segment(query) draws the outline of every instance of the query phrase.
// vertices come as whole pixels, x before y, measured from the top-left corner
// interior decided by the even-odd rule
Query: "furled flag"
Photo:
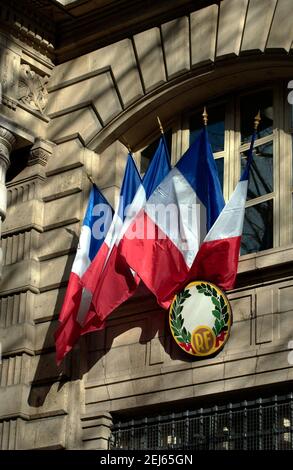
[[[88,311],[91,309],[91,295],[82,286],[80,282],[81,277],[90,265],[96,254],[103,251],[103,243],[112,220],[113,211],[110,205],[95,185],[93,185],[89,198],[88,204],[82,227],[76,254],[71,271],[67,288],[62,308],[59,317],[60,325],[55,333],[56,353],[56,360],[58,365],[61,362],[64,356],[70,351],[81,335],[97,328],[83,329],[83,324]],[[104,252],[104,260],[107,253]]]
[[[246,166],[236,187],[231,197],[206,236],[198,252],[189,274],[189,280],[197,279],[212,282],[224,290],[232,289],[235,286],[243,226],[250,168],[253,157],[253,150],[257,126],[260,119],[258,114],[255,123],[255,131],[252,138],[248,154]]]
[[[120,207],[120,219],[124,222],[115,231],[116,235],[112,246],[112,250],[99,280],[95,285],[93,273],[94,263],[84,276],[82,282],[86,288],[92,290],[93,294],[92,302],[95,309],[96,315],[93,313],[88,316],[86,326],[97,319],[101,323],[112,311],[133,294],[139,282],[139,277],[129,267],[126,261],[120,254],[121,240],[125,232],[131,223],[144,206],[146,201],[154,190],[170,170],[170,160],[164,136],[162,136],[157,149],[153,157],[141,183],[132,185],[126,183],[131,177],[136,179],[136,169],[133,162],[126,171],[121,190],[121,197],[124,203]],[[131,172],[127,177],[127,171]]]
[[[149,289],[156,295],[158,303],[167,309],[170,304],[174,294],[187,278],[201,242],[225,205],[215,163],[208,139],[206,126],[200,133],[196,140],[151,195],[144,208],[129,227],[122,240],[121,253],[129,265],[138,275]],[[138,232],[137,225],[144,232],[136,237],[131,236],[131,232]]]

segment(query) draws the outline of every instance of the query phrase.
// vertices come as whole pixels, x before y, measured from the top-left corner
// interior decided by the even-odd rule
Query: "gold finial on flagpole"
[[[260,109],[254,119],[254,127],[255,131],[256,131],[258,127],[261,120]]]
[[[207,126],[208,120],[208,114],[206,108],[206,106],[204,106],[204,109],[202,114],[204,125]]]
[[[160,120],[159,116],[157,116],[157,119],[159,126],[161,134],[164,134],[164,132],[162,124]]]
[[[94,185],[95,185],[93,178],[87,173],[86,172],[87,177],[93,186]]]

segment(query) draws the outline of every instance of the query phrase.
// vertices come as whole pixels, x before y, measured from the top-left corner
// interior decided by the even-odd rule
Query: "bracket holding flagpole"
[[[164,134],[164,132],[162,124],[160,119],[158,115],[157,118],[157,119],[159,126],[161,134]]]
[[[127,141],[123,138],[124,139],[120,139],[122,143],[127,149],[130,154],[132,154],[132,150],[131,147]]]
[[[204,125],[205,126],[207,126],[208,122],[208,114],[206,108],[206,106],[204,106],[204,109],[202,114]]]
[[[256,131],[258,128],[259,124],[261,120],[260,109],[254,119],[254,130]]]
[[[132,155],[132,150],[128,142],[124,142],[126,143],[126,147],[127,147],[129,153]]]

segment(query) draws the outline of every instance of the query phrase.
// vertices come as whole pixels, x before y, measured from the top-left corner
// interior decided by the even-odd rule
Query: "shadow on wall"
[[[57,321],[64,298],[63,289],[59,289],[52,317],[50,321],[39,357],[38,364],[33,379],[28,401],[29,405],[33,407],[41,407],[45,402],[47,396],[53,384],[57,382],[59,391],[67,381],[79,378],[79,366],[75,363],[79,357],[74,350],[71,358],[66,358],[62,365],[58,367],[55,360],[55,347],[52,352],[52,340],[54,343],[54,334],[57,328]],[[72,258],[68,256],[59,287],[66,285],[68,280],[72,265]],[[72,239],[70,252],[75,252],[78,244],[78,237],[74,231],[67,228],[65,230],[72,235]]]
[[[162,364],[168,356],[170,360],[179,360],[183,362],[193,362],[193,358],[187,355],[172,341],[168,323],[168,312],[161,309],[157,304],[155,299],[142,283],[132,298],[113,312],[108,319],[105,330],[90,333],[81,337],[71,352],[67,354],[61,365],[57,367],[53,353],[52,347],[47,348],[46,344],[51,345],[53,337],[57,327],[56,317],[57,319],[65,294],[59,290],[53,317],[47,330],[38,364],[32,383],[29,398],[29,405],[37,408],[43,406],[47,396],[54,384],[58,384],[57,390],[60,391],[66,382],[82,379],[85,374],[89,373],[90,380],[102,380],[113,375],[113,370],[120,374],[127,374],[152,365],[152,360],[149,352],[147,355],[147,343],[151,343],[153,339],[157,338],[161,344]],[[71,269],[71,261],[69,260],[65,268],[62,278],[62,285],[67,280]],[[78,240],[75,232],[71,248],[76,248]],[[44,374],[50,368],[50,377],[44,379]],[[137,339],[133,341],[133,331]],[[132,337],[129,342],[128,334]]]

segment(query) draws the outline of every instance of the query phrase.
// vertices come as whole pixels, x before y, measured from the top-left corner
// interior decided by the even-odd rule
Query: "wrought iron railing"
[[[124,422],[117,422],[113,425],[111,437],[109,441],[109,449],[147,450],[165,450],[169,449],[196,450],[293,450],[293,393],[287,395],[238,403],[231,403],[221,406],[215,406],[211,408],[201,408],[196,410],[170,414]]]

